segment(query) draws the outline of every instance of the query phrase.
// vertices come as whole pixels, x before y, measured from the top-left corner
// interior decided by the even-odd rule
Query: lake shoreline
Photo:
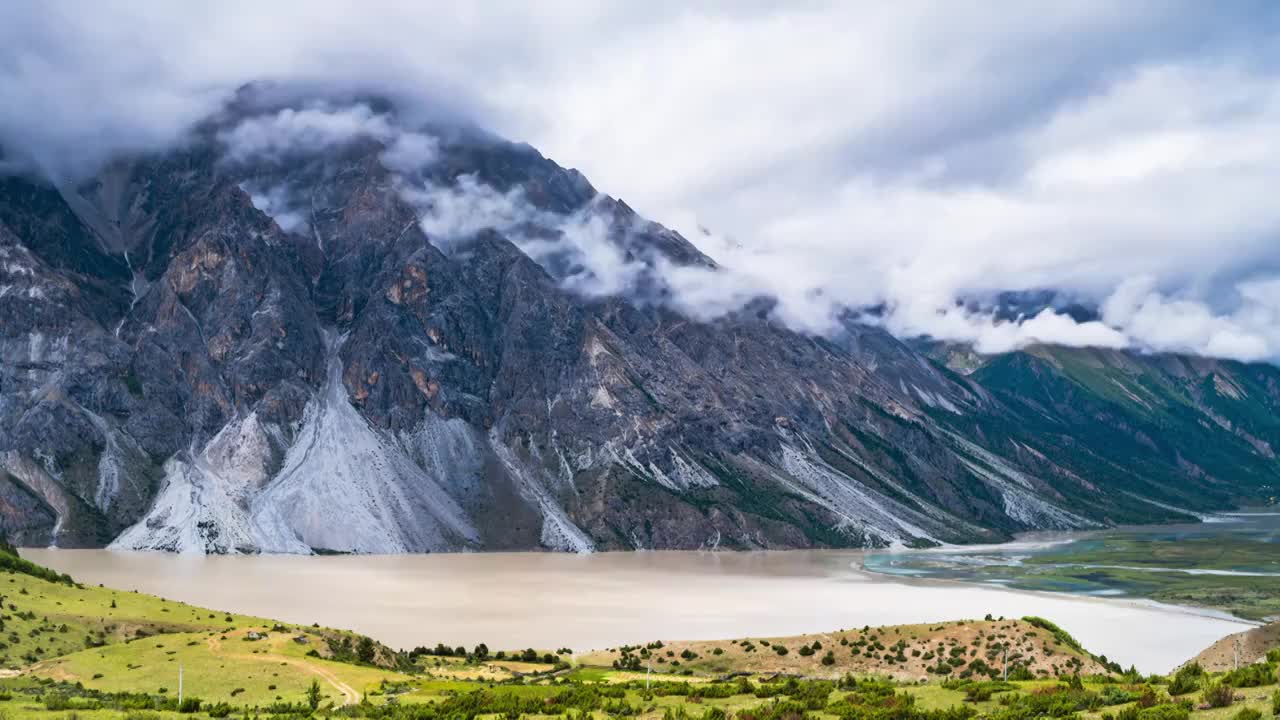
[[[302,624],[350,628],[397,647],[486,644],[492,647],[567,647],[594,650],[661,639],[696,640],[792,636],[854,627],[911,624],[999,616],[1041,615],[1059,623],[1090,649],[1149,672],[1164,672],[1225,635],[1251,626],[1238,621],[1123,599],[1096,598],[988,587],[979,584],[883,577],[860,569],[864,551],[654,551],[581,555],[549,553],[493,553],[398,556],[197,556],[93,550],[23,550],[23,555],[88,583],[144,592],[199,605]],[[1166,632],[1176,622],[1179,633]]]

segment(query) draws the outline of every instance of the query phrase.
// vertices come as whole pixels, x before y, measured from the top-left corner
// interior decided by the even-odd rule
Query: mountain
[[[1200,358],[1046,347],[984,359],[957,347],[905,342],[851,318],[829,338],[798,334],[773,319],[767,297],[713,322],[678,313],[667,277],[683,270],[714,278],[718,266],[681,235],[650,221],[532,149],[474,130],[410,124],[383,100],[320,105],[242,98],[174,149],[119,159],[88,181],[56,185],[18,174],[0,178],[0,528],[17,543],[204,552],[412,552],[509,549],[784,548],[995,541],[1021,530],[1183,519],[1273,494],[1280,481],[1280,369]],[[337,134],[335,117],[357,120],[357,130]]]

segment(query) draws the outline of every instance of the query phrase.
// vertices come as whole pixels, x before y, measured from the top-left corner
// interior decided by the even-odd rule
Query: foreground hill
[[[1206,669],[1214,671],[1224,671],[1233,669],[1238,665],[1248,665],[1264,661],[1269,653],[1280,650],[1280,622],[1273,622],[1268,624],[1230,635],[1219,640],[1190,660]]]
[[[1170,520],[1274,493],[1280,479],[1274,446],[1280,436],[1280,369],[1231,362],[1046,348],[987,359],[970,375],[958,373],[879,329],[849,321],[825,338],[796,333],[777,321],[767,297],[714,320],[695,320],[672,278],[714,282],[715,264],[682,236],[655,224],[532,149],[475,131],[410,125],[382,101],[294,99],[250,91],[168,153],[118,160],[88,182],[56,185],[28,177],[0,177],[0,527],[20,544],[223,552],[408,552],[483,549],[784,548],[992,541],[1022,530]]]
[[[640,647],[625,647],[587,655],[580,659],[585,664],[611,665],[619,669],[688,669],[700,674],[759,673],[838,679],[847,673],[881,676],[913,681],[954,675],[1003,676],[1007,665],[1014,678],[1055,677],[1064,674],[1096,674],[1109,672],[1105,662],[1087,653],[1071,636],[1045,620],[1025,619],[966,621],[856,629],[804,636],[697,642],[656,642]]]

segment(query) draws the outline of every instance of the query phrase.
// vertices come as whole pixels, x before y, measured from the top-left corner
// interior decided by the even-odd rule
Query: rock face
[[[227,130],[254,113],[276,119],[286,110],[243,107],[202,127],[183,149],[117,162],[87,184],[56,188],[28,177],[0,177],[0,528],[19,544],[160,549],[185,552],[416,552],[485,549],[779,548],[1002,540],[1014,531],[1181,518],[1271,493],[1280,482],[1280,374],[1274,366],[1052,347],[982,359],[955,348],[914,347],[853,320],[834,338],[802,336],[771,320],[765,299],[714,322],[697,322],[671,309],[665,271],[716,266],[681,236],[649,221],[531,149],[473,132],[435,133],[415,164],[405,160],[419,134],[390,136],[378,128],[317,147],[273,146],[255,155],[228,151]],[[962,374],[945,362],[963,356]]]

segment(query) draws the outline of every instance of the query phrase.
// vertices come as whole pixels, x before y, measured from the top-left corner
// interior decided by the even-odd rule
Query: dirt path
[[[258,658],[264,658],[298,667],[318,676],[324,680],[345,697],[342,706],[358,703],[361,695],[331,671],[325,668],[300,659],[277,654],[257,655]]]
[[[207,640],[208,647],[215,654],[256,662],[266,660],[289,665],[300,668],[322,679],[344,697],[342,707],[360,702],[360,693],[328,669],[299,658],[291,657],[274,653],[262,654],[252,654],[224,652],[220,639],[216,636],[210,636]]]

